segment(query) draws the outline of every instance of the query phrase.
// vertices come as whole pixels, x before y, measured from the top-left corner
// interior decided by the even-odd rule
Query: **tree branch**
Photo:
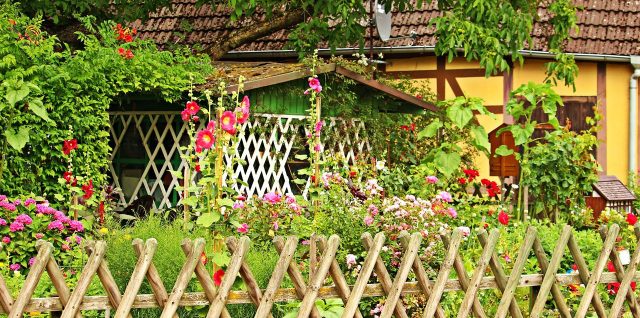
[[[275,32],[303,22],[305,19],[305,11],[299,8],[268,20],[263,21],[232,31],[227,38],[221,40],[213,44],[204,50],[208,54],[215,60],[220,58],[228,52],[245,44],[256,40],[260,38],[271,34]]]

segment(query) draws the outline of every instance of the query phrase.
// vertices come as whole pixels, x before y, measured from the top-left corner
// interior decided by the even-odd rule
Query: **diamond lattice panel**
[[[180,145],[188,142],[185,123],[181,119],[178,112],[112,112],[110,116],[110,131],[113,147],[110,165],[111,175],[116,186],[123,189],[123,182],[118,175],[127,160],[140,162],[138,179],[134,181],[127,194],[121,194],[119,205],[126,205],[143,195],[154,195],[154,206],[159,209],[172,207],[177,197],[176,188],[181,181],[171,176],[170,170],[184,171],[186,164],[180,158],[181,153]],[[238,192],[251,196],[256,195],[260,196],[271,191],[306,194],[307,182],[304,189],[300,189],[292,180],[295,176],[294,156],[299,153],[306,153],[305,134],[305,116],[281,115],[254,115],[251,120],[244,124],[239,133],[240,137],[233,156],[225,155],[225,161],[234,178],[244,182],[237,182],[235,188]],[[349,162],[353,162],[357,156],[370,152],[369,142],[362,137],[365,127],[362,122],[337,118],[329,118],[324,133],[323,142],[326,150],[342,154]],[[137,148],[137,158],[127,158],[125,149]]]

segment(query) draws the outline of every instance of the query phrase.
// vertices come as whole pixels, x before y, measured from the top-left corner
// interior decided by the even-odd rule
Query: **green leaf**
[[[29,109],[35,114],[41,118],[46,121],[51,121],[41,99],[34,99],[29,102]]]
[[[477,125],[473,125],[470,129],[474,137],[473,143],[476,148],[481,151],[483,151],[487,153],[490,152],[491,145],[488,138],[488,135],[484,127]]]
[[[7,139],[7,141],[13,148],[17,150],[21,150],[25,146],[29,139],[30,128],[23,126],[22,125],[17,132],[12,128],[7,129],[4,133]]]
[[[449,153],[441,150],[435,155],[434,162],[438,171],[439,171],[449,177],[453,172],[457,170],[461,161],[461,158],[459,154],[455,152]]]
[[[204,227],[209,227],[220,219],[220,214],[215,212],[211,212],[213,213],[206,213],[202,215],[198,218],[196,223],[201,226]]]
[[[511,155],[515,152],[511,149],[509,149],[506,145],[502,145],[495,150],[495,155],[498,156],[506,156]]]
[[[299,155],[295,155],[294,158],[298,160],[307,160],[308,158],[308,156],[304,154],[297,154]]]
[[[533,133],[535,129],[535,123],[528,123],[524,125],[515,125],[511,127],[511,131],[514,137],[514,140],[516,145],[521,145],[527,143],[533,134]]]
[[[212,257],[212,261],[217,265],[221,267],[223,267],[227,266],[230,262],[231,258],[230,257],[227,253],[223,252],[215,252]]]
[[[224,198],[222,199],[217,199],[216,201],[220,207],[221,206],[232,207],[234,203],[234,201],[228,198]]]
[[[8,102],[10,106],[14,106],[17,102],[22,101],[30,92],[30,88],[21,81],[15,86],[7,86],[6,93],[5,97]]]
[[[454,104],[447,108],[446,112],[448,117],[454,124],[460,128],[464,128],[468,122],[472,119],[473,113],[471,109],[465,108],[463,103],[454,102]]]
[[[183,205],[194,206],[198,203],[198,197],[194,195],[195,196],[190,196],[186,198],[181,200],[181,202]]]
[[[431,123],[424,129],[418,133],[417,138],[420,139],[426,138],[430,138],[436,135],[438,132],[443,126],[442,122],[438,119],[436,119]]]

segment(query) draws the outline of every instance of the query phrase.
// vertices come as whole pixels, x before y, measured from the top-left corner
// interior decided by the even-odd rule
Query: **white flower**
[[[387,168],[385,167],[386,161],[384,160],[380,160],[376,162],[376,169],[379,170],[384,170]]]
[[[512,188],[514,189],[518,189],[520,187],[516,184],[512,184]]]
[[[354,265],[356,265],[356,256],[352,254],[348,254],[346,257],[346,263],[349,269]]]
[[[465,227],[459,227],[460,230],[464,238],[468,237],[470,235],[471,231],[469,227],[463,226]]]

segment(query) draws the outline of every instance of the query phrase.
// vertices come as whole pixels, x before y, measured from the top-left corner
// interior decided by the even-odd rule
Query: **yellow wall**
[[[607,151],[606,171],[608,175],[615,175],[626,183],[628,167],[628,133],[629,77],[632,73],[629,65],[624,63],[616,64],[610,62],[607,66],[606,82],[607,100],[606,121]],[[458,83],[465,95],[483,98],[486,106],[503,104],[503,76],[489,78],[479,77],[457,78]],[[575,90],[569,86],[565,86],[561,83],[553,88],[562,96],[597,96],[597,62],[578,62],[579,72],[575,82]],[[513,72],[513,89],[529,82],[543,82],[545,78],[545,64],[548,60],[529,59],[522,65],[515,65]],[[386,71],[437,70],[436,57],[429,56],[404,59],[390,60]],[[477,116],[479,121],[489,133],[505,120],[501,114],[494,117],[486,116]],[[461,59],[456,59],[451,63],[447,63],[446,69],[479,68],[478,64]],[[481,155],[476,161],[482,177],[489,177],[489,161],[485,155]],[[456,97],[448,83],[445,88],[445,98],[451,98]],[[428,79],[431,88],[435,92],[437,88],[435,79]]]

